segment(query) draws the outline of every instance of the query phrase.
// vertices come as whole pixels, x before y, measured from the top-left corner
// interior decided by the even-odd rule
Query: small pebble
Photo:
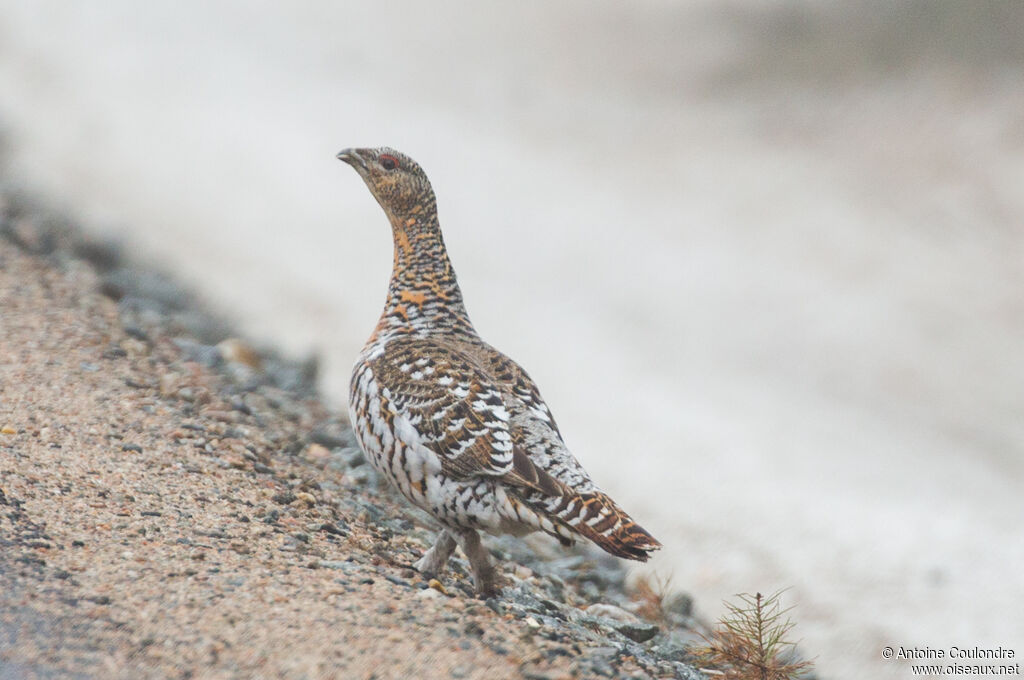
[[[237,338],[229,338],[217,344],[217,349],[224,361],[240,363],[253,369],[260,370],[262,365],[262,361],[257,351],[243,341]]]
[[[533,576],[534,574],[533,570],[528,567],[521,565],[516,565],[514,569],[514,573],[516,577],[522,580],[525,580]]]
[[[667,612],[672,613],[684,618],[692,616],[694,603],[691,595],[687,593],[673,593],[666,601],[662,608]]]
[[[170,372],[160,376],[159,387],[159,392],[162,397],[170,397],[176,392],[180,384],[180,377],[174,373]]]
[[[304,504],[311,507],[317,504],[317,499],[313,494],[303,491],[295,493],[296,501]]]
[[[314,531],[318,530],[333,535],[344,536],[348,534],[348,526],[343,522],[339,521],[339,524],[324,523],[320,524]]]
[[[117,345],[113,345],[103,352],[102,357],[106,359],[126,358],[128,354],[126,350]]]
[[[624,623],[639,623],[640,620],[634,615],[620,607],[613,605],[602,603],[598,603],[589,606],[585,610],[587,614],[605,618]]]
[[[337,435],[323,429],[317,429],[310,433],[309,439],[312,443],[323,446],[328,449],[337,448],[342,448],[350,444],[350,441],[342,436]]]
[[[639,622],[641,623],[624,623],[616,626],[615,628],[626,637],[636,642],[642,643],[651,639],[657,635],[659,631],[659,627],[653,624]]]
[[[142,329],[133,325],[129,324],[122,327],[124,332],[129,336],[143,342],[150,343],[151,340],[148,334]]]
[[[319,467],[323,467],[328,461],[331,455],[329,450],[325,447],[316,443],[311,443],[306,449],[302,457],[308,462]]]
[[[246,461],[242,458],[238,456],[230,455],[224,457],[224,460],[227,464],[229,466],[236,469],[242,469],[246,467]]]

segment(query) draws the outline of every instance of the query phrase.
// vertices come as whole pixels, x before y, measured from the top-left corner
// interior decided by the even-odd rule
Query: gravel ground
[[[427,582],[409,566],[429,544],[434,528],[381,485],[354,445],[346,423],[327,411],[315,396],[316,362],[293,363],[231,337],[230,326],[204,311],[189,292],[166,277],[130,266],[115,246],[85,239],[73,225],[14,192],[0,192],[0,585],[0,678],[245,677],[447,678],[701,677],[687,662],[685,645],[693,639],[689,597],[677,595],[656,606],[626,588],[622,564],[584,548],[568,552],[543,541],[490,540],[509,584],[500,600],[475,600],[465,564],[457,558],[443,580]]]

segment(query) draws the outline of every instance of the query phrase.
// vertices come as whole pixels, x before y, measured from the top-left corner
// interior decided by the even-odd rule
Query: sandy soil
[[[331,451],[306,439],[317,424],[330,420],[320,404],[279,389],[231,390],[227,378],[191,360],[166,336],[123,330],[117,303],[97,292],[100,279],[85,262],[65,256],[59,264],[26,254],[0,237],[0,622],[0,676],[6,678],[63,677],[130,678],[338,677],[355,678],[567,678],[588,673],[581,660],[600,643],[555,633],[537,620],[499,613],[462,592],[470,587],[462,569],[432,588],[407,566],[425,547],[423,531],[391,531],[388,521],[411,530],[416,519],[353,473],[330,465]],[[624,676],[650,677],[625,657],[608,666]],[[510,574],[531,578],[529,569],[509,564]]]

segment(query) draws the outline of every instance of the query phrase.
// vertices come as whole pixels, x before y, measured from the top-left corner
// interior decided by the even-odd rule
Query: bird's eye
[[[393,170],[399,166],[399,163],[397,158],[389,154],[382,154],[379,159],[380,163],[385,170]]]

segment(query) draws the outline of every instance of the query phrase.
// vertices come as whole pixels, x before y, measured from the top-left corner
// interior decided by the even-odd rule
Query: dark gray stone
[[[185,359],[189,361],[193,361],[207,367],[212,368],[216,367],[221,363],[222,359],[219,351],[216,346],[202,344],[187,338],[176,338],[172,341],[181,351]]]
[[[127,267],[121,267],[108,272],[100,281],[100,292],[116,300],[131,296],[151,300],[170,310],[181,310],[193,302],[192,296],[180,285],[167,276],[156,272],[149,272]]]
[[[642,643],[652,639],[657,635],[660,629],[657,625],[643,622],[638,623],[616,623],[615,629],[628,638],[636,642]]]

